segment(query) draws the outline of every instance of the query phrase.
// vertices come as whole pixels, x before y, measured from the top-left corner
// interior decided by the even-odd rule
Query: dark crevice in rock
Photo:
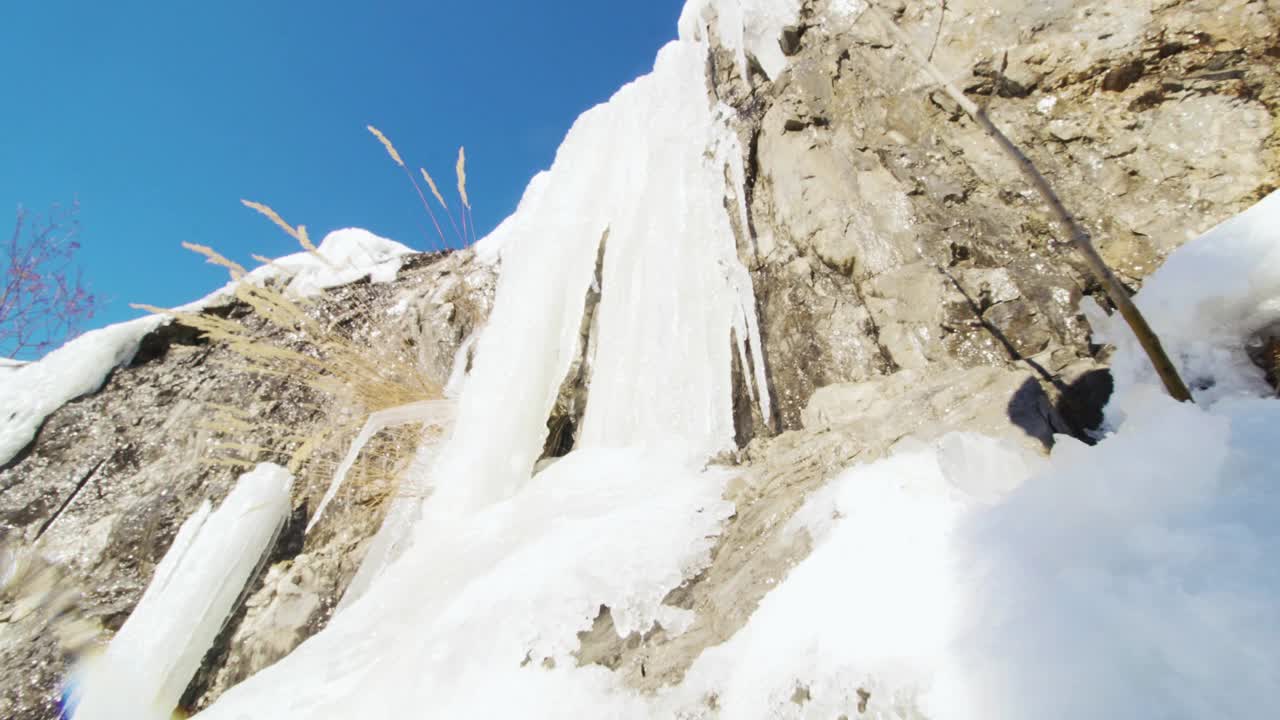
[[[603,268],[609,232],[606,228],[599,243],[594,277],[584,299],[584,308],[578,336],[578,356],[571,365],[561,386],[547,422],[548,433],[540,461],[564,456],[572,451],[585,409],[590,381],[593,351],[592,336],[596,311],[602,294],[603,284]]]
[[[1081,439],[1090,444],[1094,441],[1089,433],[1100,429],[1104,420],[1103,411],[1114,390],[1114,381],[1110,370],[1102,368],[1087,371],[1061,388],[1060,394],[1055,404],[1055,409],[1071,428],[1084,435]]]
[[[881,340],[880,335],[880,329],[872,314],[868,312],[866,322],[866,331],[869,338],[874,344],[877,349],[883,364],[882,374],[891,374],[898,371],[900,367],[893,357],[891,353]],[[852,281],[850,284],[859,305],[869,310],[864,294],[857,281]]]
[[[735,435],[735,444],[740,448],[745,447],[757,433],[760,416],[756,409],[760,405],[753,398],[750,385],[750,368],[744,368],[738,349],[737,334],[735,330],[730,333],[731,357],[731,383],[732,387],[731,396]]]
[[[83,474],[72,491],[61,504],[41,525],[36,534],[35,539],[38,540],[70,505],[107,460],[107,458],[101,458],[88,471]]]
[[[197,329],[183,324],[175,320],[160,327],[142,338],[137,351],[127,367],[131,369],[156,361],[163,360],[173,345],[188,346],[208,345],[208,339]]]

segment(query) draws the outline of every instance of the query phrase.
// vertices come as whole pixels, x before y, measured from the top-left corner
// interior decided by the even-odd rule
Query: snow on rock
[[[291,474],[283,468],[266,462],[243,476],[215,513],[207,501],[181,527],[138,605],[103,653],[88,660],[76,673],[73,692],[74,720],[168,719],[237,601],[290,512]]]
[[[308,297],[320,294],[323,290],[353,282],[368,276],[373,283],[393,282],[405,256],[415,254],[415,250],[397,242],[380,237],[362,229],[350,228],[330,232],[317,248],[318,257],[308,252],[297,253],[275,260],[272,264],[281,268],[292,277],[287,288],[289,292],[301,297]]]
[[[1242,213],[1227,220],[1174,252],[1158,270],[1146,279],[1135,300],[1201,404],[1232,396],[1255,396],[1267,390],[1262,372],[1249,360],[1245,346],[1252,334],[1280,323],[1280,190]],[[1118,316],[1107,318],[1091,300],[1085,306],[1096,338],[1118,346],[1113,366],[1118,392],[1135,385],[1156,382],[1153,369],[1132,333]]]
[[[30,443],[48,415],[69,401],[97,390],[116,367],[128,363],[134,356],[143,337],[168,321],[166,317],[153,315],[84,333],[37,361],[8,367],[0,375],[0,466],[8,462]]]
[[[931,697],[933,718],[963,720],[1157,717],[1175,719],[1259,716],[1280,694],[1280,567],[1274,560],[1280,552],[1280,489],[1275,484],[1274,455],[1280,436],[1280,402],[1258,399],[1224,401],[1211,409],[1175,403],[1156,386],[1145,385],[1124,397],[1124,425],[1093,449],[1064,437],[1053,452],[1050,469],[1029,481],[1004,502],[967,519],[953,544],[961,581],[953,590],[955,617],[941,675]]]
[[[32,440],[46,417],[67,402],[100,388],[112,370],[132,360],[143,337],[170,321],[170,316],[152,315],[84,333],[35,362],[0,364],[0,466],[9,461]],[[368,277],[374,282],[394,281],[404,257],[417,251],[360,229],[346,229],[329,233],[316,250],[324,259],[305,251],[280,258],[247,274],[245,280],[256,283],[283,276],[290,277],[287,291],[299,297],[313,296],[327,289]],[[194,313],[234,294],[234,282],[201,299],[177,309]]]
[[[645,632],[660,620],[678,625],[684,617],[662,603],[669,592],[706,565],[715,537],[734,507],[721,499],[725,473],[690,471],[679,458],[634,450],[589,450],[573,452],[532,479],[517,495],[473,513],[446,518],[422,528],[414,548],[385,572],[369,592],[333,618],[328,627],[285,659],[234,688],[199,716],[202,720],[263,718],[442,717],[650,717],[644,699],[628,694],[603,667],[576,668],[577,633],[590,629],[602,605],[609,608],[620,633]]]
[[[784,27],[796,22],[802,4],[800,0],[689,0],[685,5],[679,20],[680,39],[688,41],[707,40],[706,32],[709,27],[722,46],[738,54],[739,73],[747,78],[747,54],[753,56],[770,78],[776,78],[786,66],[787,60],[780,47],[779,39]]]
[[[281,277],[288,278],[286,292],[293,297],[314,297],[327,289],[351,283],[367,277],[374,283],[385,283],[394,281],[405,256],[419,252],[409,247],[359,228],[348,228],[329,232],[314,253],[306,251],[291,254],[276,259],[247,273],[242,280],[259,285]],[[195,312],[233,295],[237,282],[233,281],[203,298],[178,308],[176,310]]]
[[[761,604],[746,626],[724,644],[707,650],[691,668],[683,685],[673,693],[677,703],[671,712],[693,713],[704,698],[714,693],[723,718],[785,718],[850,716],[862,700],[858,690],[870,691],[869,717],[910,717],[939,672],[956,604],[952,548],[956,530],[965,514],[1016,485],[1043,465],[1043,460],[1010,441],[957,432],[928,445],[917,443],[886,460],[849,469],[809,500],[791,521],[791,530],[809,532],[815,548]]]

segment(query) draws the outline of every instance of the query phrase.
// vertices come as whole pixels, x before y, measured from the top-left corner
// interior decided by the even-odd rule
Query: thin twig
[[[935,52],[939,39],[947,8],[947,0],[941,0],[941,6],[940,13],[933,40],[930,50],[927,56],[927,60],[931,63]]]
[[[1158,339],[1132,300],[1123,284],[1117,279],[1093,245],[1088,235],[1067,210],[1048,182],[1031,161],[991,120],[985,110],[971,100],[916,48],[904,31],[893,22],[874,4],[868,4],[868,9],[911,57],[922,66],[955,102],[993,139],[1003,152],[1015,162],[1023,176],[1036,190],[1048,206],[1057,223],[1067,231],[1073,245],[1136,336],[1170,395],[1180,402],[1193,401],[1190,393]]]

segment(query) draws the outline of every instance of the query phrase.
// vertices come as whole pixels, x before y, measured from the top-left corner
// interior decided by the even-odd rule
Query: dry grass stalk
[[[249,208],[254,210],[266,217],[296,240],[304,250],[320,260],[327,266],[331,268],[335,267],[327,258],[320,253],[318,249],[310,240],[305,226],[300,225],[295,228],[285,221],[276,211],[264,204],[242,199],[242,204]]]
[[[183,241],[182,247],[205,257],[207,263],[217,265],[228,269],[233,279],[238,280],[242,278],[247,274],[244,267],[226,258],[209,247]]]
[[[433,179],[424,167],[419,169],[430,190],[439,203],[447,210],[448,206],[446,202]]]
[[[467,229],[470,228],[471,237],[469,242],[473,242],[477,239],[472,214],[472,210],[466,188],[467,180],[465,147],[460,147],[455,170],[456,170],[458,189],[464,208],[461,212],[463,216],[463,228],[464,242],[466,241]]]
[[[470,205],[466,189],[467,176],[466,173],[466,160],[465,147],[460,147],[456,168],[458,189],[463,205],[469,209]]]
[[[423,380],[410,354],[397,347],[367,347],[310,315],[303,306],[275,287],[246,282],[244,269],[209,248],[195,245],[189,248],[206,257],[208,261],[228,268],[234,278],[241,281],[235,286],[235,297],[252,308],[255,314],[296,340],[293,347],[261,339],[240,322],[205,313],[167,310],[143,304],[133,307],[176,317],[182,323],[203,332],[211,341],[221,342],[243,361],[234,370],[292,380],[329,398],[324,427],[301,439],[285,463],[295,472],[333,439],[354,434],[372,412],[439,396],[438,389]],[[197,426],[221,438],[212,443],[216,453],[206,461],[215,464],[252,466],[270,451],[242,439],[262,429],[258,423],[249,422],[246,415],[221,406],[212,406],[213,412]]]
[[[424,233],[424,237],[435,249],[444,249],[448,244],[444,234],[431,208],[414,175],[405,164],[400,155],[391,142],[384,134],[372,125],[367,125],[368,130],[382,143],[393,160],[405,173],[417,194],[433,225],[440,239],[439,247]]]
[[[390,156],[397,165],[404,167],[405,165],[401,157],[392,143],[382,132],[372,125],[368,125],[367,128],[381,143],[385,148]]]
[[[1067,210],[1046,179],[1027,156],[992,122],[985,109],[972,101],[928,58],[924,56],[902,29],[874,4],[870,2],[868,9],[894,38],[899,46],[921,66],[943,89],[995,142],[1004,154],[1014,161],[1025,179],[1032,185],[1048,206],[1057,223],[1066,230],[1073,245],[1136,336],[1170,395],[1180,402],[1192,401],[1192,397],[1158,338],[1132,300],[1127,290],[1110,269],[1093,245],[1087,233]]]
[[[420,172],[427,183],[431,191],[434,196],[444,209],[449,219],[455,234],[459,239],[462,244],[466,245],[466,239],[464,234],[459,231],[457,224],[454,219],[452,212],[433,179],[424,168],[420,168]]]

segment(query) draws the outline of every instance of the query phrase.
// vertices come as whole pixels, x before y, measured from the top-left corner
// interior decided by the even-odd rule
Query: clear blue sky
[[[306,224],[316,242],[329,230],[356,225],[421,249],[429,222],[406,179],[364,128],[373,123],[389,135],[409,163],[425,165],[443,186],[452,187],[457,147],[467,146],[469,191],[481,236],[513,210],[530,176],[551,164],[555,150],[576,116],[650,68],[657,50],[674,36],[682,0],[615,2],[568,0],[474,2],[417,0],[203,0],[199,2],[26,0],[6,9],[0,29],[0,79],[5,99],[0,119],[0,223],[7,234],[17,204],[42,213],[53,202],[81,202],[81,265],[94,290],[108,299],[93,327],[135,316],[130,301],[170,306],[200,297],[225,280],[225,273],[179,247],[182,240],[209,245],[247,264],[251,252],[275,257],[298,250],[291,239],[238,203],[241,197],[266,202],[295,224]]]

